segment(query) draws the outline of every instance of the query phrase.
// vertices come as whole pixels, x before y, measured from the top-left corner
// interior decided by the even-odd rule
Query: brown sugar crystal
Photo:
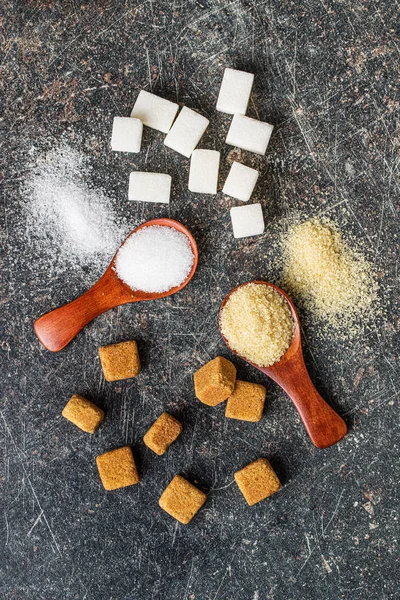
[[[137,376],[140,370],[140,360],[136,341],[133,340],[105,346],[99,348],[99,354],[104,375],[106,380],[110,382],[127,379]]]
[[[229,418],[253,422],[259,422],[262,416],[266,394],[266,389],[264,385],[237,380],[234,390],[227,400],[225,416]]]
[[[173,517],[183,524],[187,524],[195,515],[207,499],[207,496],[196,487],[180,476],[176,475],[164,491],[159,500],[160,507]]]
[[[62,412],[62,416],[74,424],[83,431],[94,434],[104,418],[104,411],[88,400],[78,394],[74,394],[67,403]]]
[[[110,491],[139,483],[139,478],[131,449],[128,445],[105,453],[96,457],[96,462],[101,480],[105,489]]]
[[[148,430],[143,439],[144,443],[153,451],[157,454],[160,455],[164,454],[171,444],[175,441],[182,431],[182,424],[172,416],[166,412],[163,412],[160,416]]]
[[[275,493],[282,487],[278,478],[268,460],[264,458],[260,458],[234,474],[237,485],[248,503],[251,506],[257,503]]]
[[[218,356],[201,367],[194,375],[195,394],[200,401],[210,406],[214,406],[226,400],[231,394],[234,388],[236,379],[236,368],[231,362],[223,357]]]

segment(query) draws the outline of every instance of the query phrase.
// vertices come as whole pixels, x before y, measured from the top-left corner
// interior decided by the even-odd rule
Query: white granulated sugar
[[[261,204],[257,203],[251,205],[232,207],[230,211],[234,236],[236,238],[240,238],[259,235],[264,232],[264,222]]]
[[[127,117],[114,117],[111,142],[111,147],[113,151],[129,152],[136,153],[140,152],[142,138],[143,124],[139,119]]]
[[[259,176],[258,171],[247,166],[237,162],[233,162],[229,173],[223,188],[223,193],[234,198],[245,202],[249,201]]]
[[[191,158],[188,187],[190,191],[196,193],[213,194],[217,193],[218,176],[220,157],[220,152],[214,150],[198,149],[193,151]]]
[[[89,186],[90,170],[86,156],[66,145],[62,145],[48,153],[38,161],[35,168],[30,172],[21,189],[23,207],[26,215],[26,226],[25,233],[28,243],[38,243],[42,256],[46,255],[58,269],[72,265],[79,268],[87,264],[99,273],[105,268],[129,230],[116,216],[110,199],[100,190],[96,190]]]
[[[189,274],[194,262],[194,256],[188,239],[186,235],[168,226],[153,225],[140,229],[129,237],[120,249],[117,255],[115,267],[118,277],[134,290],[139,290],[150,293],[162,293],[182,284]]]
[[[139,201],[159,203],[169,203],[171,186],[171,176],[167,174],[143,172],[134,171],[130,173],[128,195],[128,199],[132,201]]]
[[[167,134],[171,127],[179,107],[179,105],[144,90],[141,90],[136,101],[131,113],[131,117],[139,118],[144,125]]]
[[[227,144],[262,155],[264,155],[266,151],[273,130],[273,126],[267,123],[238,114],[234,114],[226,140]]]
[[[229,114],[240,114],[244,115],[246,112],[254,80],[254,75],[250,73],[229,68],[225,68],[216,107],[217,111]]]
[[[183,107],[171,129],[164,140],[164,144],[179,153],[189,158],[199,142],[209,124],[209,120],[195,111],[186,107]]]

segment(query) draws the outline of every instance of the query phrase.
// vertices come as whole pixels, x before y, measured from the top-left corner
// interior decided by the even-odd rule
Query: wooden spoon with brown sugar
[[[275,381],[288,395],[298,411],[309,436],[316,447],[321,448],[326,448],[336,443],[343,438],[347,431],[347,426],[341,417],[327,403],[320,395],[314,386],[311,380],[304,362],[302,348],[299,318],[295,306],[287,294],[278,287],[270,283],[262,281],[252,281],[235,288],[228,294],[222,303],[219,313],[219,325],[221,331],[221,315],[227,302],[232,294],[241,287],[250,283],[259,284],[269,286],[284,297],[290,308],[293,320],[295,324],[290,345],[286,352],[279,360],[269,367],[262,367],[241,356],[232,348],[225,336],[221,334],[227,346],[236,354]]]

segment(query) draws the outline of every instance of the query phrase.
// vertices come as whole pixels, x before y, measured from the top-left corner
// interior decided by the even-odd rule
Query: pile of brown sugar
[[[322,319],[326,324],[349,335],[354,329],[357,322],[369,320],[377,299],[378,286],[372,274],[371,267],[365,258],[346,243],[334,223],[317,219],[312,219],[291,226],[283,239],[283,258],[284,262],[282,287],[299,303]]]
[[[228,341],[229,346],[241,356],[260,366],[267,367],[278,361],[287,350],[293,335],[294,323],[289,306],[285,299],[272,288],[264,284],[250,283],[240,287],[231,294],[220,316],[220,325],[222,333]]]

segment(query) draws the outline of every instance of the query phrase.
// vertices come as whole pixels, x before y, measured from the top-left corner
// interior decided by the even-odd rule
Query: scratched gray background
[[[351,0],[192,2],[60,2],[4,0],[1,7],[2,173],[3,228],[2,285],[0,463],[0,597],[6,599],[64,599],[261,600],[398,598],[398,509],[399,453],[396,295],[398,159],[398,3]],[[265,416],[259,425],[224,420],[223,405],[212,410],[195,401],[192,384],[192,371],[219,352],[229,356],[218,335],[215,318],[220,301],[233,285],[255,277],[279,281],[275,237],[296,209],[310,215],[327,214],[361,242],[379,275],[387,312],[351,343],[342,343],[332,334],[324,334],[314,317],[302,311],[307,361],[318,388],[346,419],[351,431],[339,445],[323,452],[313,449],[287,397],[269,382]],[[55,355],[44,350],[33,335],[33,319],[84,291],[101,274],[90,267],[81,271],[68,264],[54,268],[42,253],[24,240],[19,188],[32,167],[30,149],[45,150],[57,144],[63,134],[92,160],[93,182],[115,198],[117,208],[133,226],[146,219],[166,215],[180,219],[192,230],[200,246],[200,267],[191,285],[175,297],[151,304],[126,306],[99,317],[67,349]],[[277,125],[266,158],[243,157],[263,171],[255,197],[263,203],[267,227],[264,236],[239,242],[232,238],[228,208],[234,203],[227,198],[194,196],[187,191],[188,160],[163,147],[161,133],[145,130],[144,150],[139,156],[112,154],[108,148],[113,115],[128,115],[139,88],[144,88],[197,109],[213,121],[201,145],[223,150],[222,173],[225,177],[231,156],[224,142],[229,120],[214,109],[223,67],[228,65],[256,72],[255,85],[249,113]],[[209,493],[207,504],[188,527],[178,525],[157,507],[160,492],[177,472],[187,476]],[[268,501],[249,509],[233,482],[233,471],[261,455],[269,456],[286,487]],[[143,476],[140,485],[113,493],[104,493],[95,468],[96,454],[124,443],[132,444]],[[130,338],[138,339],[144,368],[137,380],[105,384],[96,354],[98,345]],[[174,180],[170,207],[127,205],[127,176],[132,167],[169,172]],[[79,432],[59,416],[64,403],[74,391],[89,396],[107,409],[105,423],[94,437]],[[141,439],[148,425],[165,408],[182,419],[185,432],[162,459],[145,450]],[[240,377],[262,382],[262,375],[236,361]]]

